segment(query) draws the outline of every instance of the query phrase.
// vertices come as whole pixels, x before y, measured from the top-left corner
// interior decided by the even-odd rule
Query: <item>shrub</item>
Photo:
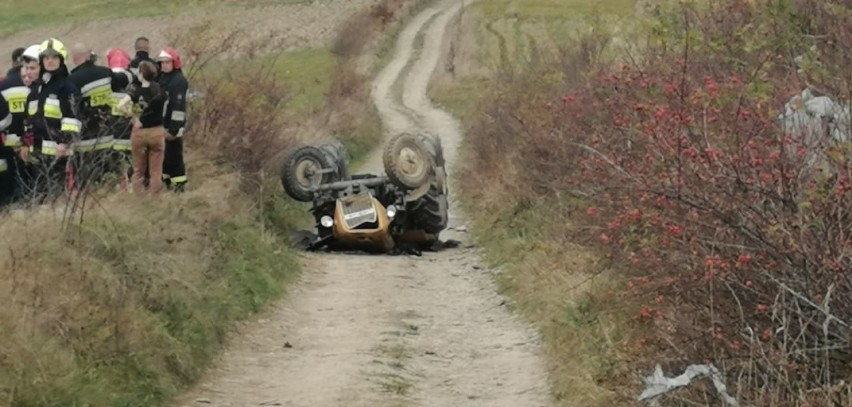
[[[786,101],[806,87],[847,101],[852,88],[847,49],[852,45],[852,30],[845,21],[850,9],[849,1],[804,1],[754,2],[727,0],[701,6],[689,3],[652,9],[653,23],[641,56],[624,58],[631,63],[562,77],[560,86],[551,85],[559,67],[545,67],[534,78],[510,84],[487,109],[493,124],[479,124],[468,141],[476,147],[469,165],[493,176],[504,165],[518,203],[564,194],[580,196],[586,204],[584,217],[564,213],[563,221],[576,224],[571,236],[601,250],[625,282],[623,297],[636,304],[633,327],[645,333],[635,365],[647,369],[654,360],[677,372],[689,364],[710,361],[720,366],[743,401],[757,405],[828,405],[849,390],[843,383],[850,378],[852,305],[852,264],[849,147],[818,131],[816,142],[803,131],[781,127],[778,118]]]
[[[339,31],[332,47],[332,52],[339,57],[348,58],[363,55],[365,49],[376,37],[380,33],[387,29],[390,24],[398,20],[400,11],[407,7],[404,0],[382,0],[369,9],[357,14],[349,19]]]

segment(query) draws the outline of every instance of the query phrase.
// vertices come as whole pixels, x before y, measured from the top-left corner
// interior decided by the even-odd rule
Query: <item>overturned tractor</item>
[[[340,143],[328,143],[315,146],[298,146],[287,153],[281,171],[282,184],[286,194],[297,201],[311,202],[318,237],[307,249],[316,250],[325,247],[336,249],[352,249],[386,253],[402,247],[428,248],[435,244],[448,222],[448,204],[445,166],[440,138],[436,136],[401,134],[389,140],[383,153],[384,174],[349,174],[345,150]]]

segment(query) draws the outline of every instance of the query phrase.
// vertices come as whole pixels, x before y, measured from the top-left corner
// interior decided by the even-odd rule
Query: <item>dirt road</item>
[[[371,407],[436,406],[540,407],[550,405],[544,364],[539,356],[536,334],[507,311],[505,299],[495,293],[491,272],[483,267],[475,249],[465,248],[425,254],[421,257],[328,254],[308,255],[305,277],[284,304],[244,330],[208,378],[176,405],[226,406]],[[389,136],[405,130],[428,131],[442,136],[450,172],[457,157],[455,148],[461,137],[460,126],[450,115],[433,107],[425,92],[440,55],[443,35],[460,9],[459,0],[442,0],[415,17],[399,36],[395,57],[374,82],[373,95]],[[451,229],[441,237],[466,241],[461,213],[452,209]],[[367,170],[381,171],[380,159],[369,160]],[[419,50],[414,47],[420,37],[423,41]]]

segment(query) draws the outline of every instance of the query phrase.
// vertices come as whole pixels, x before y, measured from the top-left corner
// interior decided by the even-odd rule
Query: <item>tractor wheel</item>
[[[422,228],[425,232],[430,233],[437,234],[446,229],[448,222],[448,204],[447,195],[435,185],[432,185],[428,193],[423,196],[419,199],[418,206],[416,210],[415,217],[418,228]]]
[[[409,189],[416,189],[428,181],[431,174],[434,160],[421,139],[417,136],[403,133],[391,139],[384,151],[383,162],[386,173],[393,183],[402,188]]]
[[[335,164],[331,162],[323,151],[313,146],[304,146],[293,149],[286,155],[282,166],[280,176],[283,188],[290,197],[298,201],[309,202],[313,200],[313,193],[311,189],[327,183],[333,182],[335,177]]]
[[[436,166],[440,167],[444,167],[445,163],[442,144],[442,139],[437,135],[432,137],[432,142],[435,147],[435,153],[436,159],[435,157]]]

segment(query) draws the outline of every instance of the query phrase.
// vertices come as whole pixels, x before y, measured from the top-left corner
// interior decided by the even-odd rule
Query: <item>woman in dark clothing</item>
[[[156,66],[148,61],[142,61],[139,66],[139,84],[132,85],[127,91],[128,95],[120,102],[119,107],[128,114],[133,116],[133,129],[131,135],[131,144],[134,169],[132,180],[133,192],[141,195],[143,188],[142,182],[147,171],[149,175],[149,192],[153,195],[159,194],[162,189],[162,173],[165,145],[166,132],[163,123],[163,118],[167,95],[156,82],[157,72]],[[130,106],[136,106],[135,110]]]

